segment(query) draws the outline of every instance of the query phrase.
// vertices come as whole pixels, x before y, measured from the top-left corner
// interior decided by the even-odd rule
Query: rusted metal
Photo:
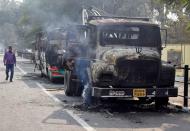
[[[151,97],[153,100],[160,97],[177,97],[178,89],[174,87],[175,77],[175,68],[170,64],[166,62],[161,61],[161,55],[162,47],[160,35],[160,30],[159,26],[151,22],[138,19],[107,18],[97,17],[98,19],[89,20],[84,26],[87,27],[83,34],[82,32],[77,43],[74,44],[74,48],[69,46],[73,44],[68,38],[68,45],[67,51],[68,55],[68,61],[71,57],[74,61],[74,67],[71,72],[76,75],[81,76],[81,73],[77,75],[78,70],[86,70],[82,68],[89,68],[92,75],[88,75],[91,79],[88,78],[92,84],[92,94],[96,97],[101,97],[102,90],[108,96],[111,90],[111,94],[115,94],[114,98],[115,97],[127,97],[125,92],[129,90],[132,92],[127,92],[133,97],[133,91],[140,91],[141,97]],[[84,64],[75,64],[78,59],[82,63],[82,59],[86,59],[87,63],[91,63],[87,66],[81,66]],[[78,77],[79,81],[83,82],[85,77],[82,78]],[[167,103],[168,98],[164,100],[163,104]],[[80,38],[84,33],[83,42]],[[118,92],[117,93],[117,89],[124,89]],[[78,54],[74,52],[76,47]],[[162,101],[157,100],[157,102],[162,103]],[[69,87],[73,90],[75,87]],[[82,51],[83,55],[79,55]],[[81,32],[79,31],[72,31],[75,32]],[[151,90],[152,92],[148,92]]]
[[[64,48],[66,44],[65,34],[64,33],[64,29],[55,29],[51,31],[46,31],[37,33],[36,35],[35,50],[35,68],[39,69],[41,71],[41,75],[44,76],[44,75],[49,77],[52,82],[54,78],[63,78],[64,76],[64,65],[63,67],[65,50]]]

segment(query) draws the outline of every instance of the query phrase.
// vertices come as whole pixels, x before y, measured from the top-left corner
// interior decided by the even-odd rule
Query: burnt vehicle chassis
[[[64,29],[60,28],[61,29],[55,29],[51,31],[38,32],[36,35],[35,50],[35,68],[36,68],[41,71],[41,76],[47,76],[50,80],[52,82],[56,81],[54,80],[60,78],[64,78],[64,70],[63,66],[64,58],[64,51],[65,40],[66,42],[64,35]]]
[[[178,91],[177,87],[174,87],[175,75],[175,68],[167,62],[163,62],[161,59],[162,44],[159,26],[143,19],[106,18],[98,17],[98,18],[90,20],[87,25],[87,29],[85,33],[86,37],[86,41],[74,46],[79,47],[78,50],[83,49],[83,55],[72,55],[72,57],[67,57],[66,62],[67,69],[65,75],[65,93],[69,96],[80,96],[83,89],[85,79],[87,79],[92,88],[91,93],[92,97],[103,98],[139,98],[139,100],[148,100],[155,101],[156,105],[167,105],[170,97],[177,97]],[[84,77],[80,78],[78,77],[81,72]],[[77,70],[81,70],[79,74]]]

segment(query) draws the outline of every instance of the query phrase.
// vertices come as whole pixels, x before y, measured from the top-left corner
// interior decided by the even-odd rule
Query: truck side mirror
[[[161,29],[161,36],[162,48],[165,48],[167,43],[167,29]]]

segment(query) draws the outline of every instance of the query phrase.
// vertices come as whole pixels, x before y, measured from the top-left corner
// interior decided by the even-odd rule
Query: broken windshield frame
[[[102,46],[119,45],[133,46],[152,47],[160,47],[161,45],[160,31],[159,27],[151,25],[124,25],[120,26],[116,25],[111,25],[113,26],[105,26],[100,29],[100,43]]]

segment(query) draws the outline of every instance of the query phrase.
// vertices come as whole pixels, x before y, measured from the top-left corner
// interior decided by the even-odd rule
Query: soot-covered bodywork
[[[94,83],[105,84],[105,86],[110,86],[108,85],[116,86],[116,88],[121,87],[128,87],[139,86],[143,87],[152,86],[156,84],[158,79],[158,73],[159,75],[161,61],[160,61],[158,52],[150,49],[148,48],[143,48],[141,53],[137,53],[135,48],[121,49],[123,48],[117,48],[115,49],[111,49],[107,51],[104,52],[101,57],[102,61],[96,62],[92,64],[92,71],[93,81]]]
[[[149,48],[142,48],[141,53],[137,53],[135,47],[131,48],[121,49],[111,49],[105,52],[102,56],[102,60],[97,61],[93,63],[91,68],[92,70],[92,78],[93,82],[96,87],[95,89],[94,96],[98,95],[100,97],[111,97],[112,95],[115,97],[120,97],[127,93],[126,97],[133,97],[133,89],[137,88],[138,89],[146,89],[146,96],[162,97],[177,96],[177,88],[174,87],[175,74],[175,70],[173,66],[165,62],[161,61],[159,51]],[[154,91],[156,91],[160,88],[162,88],[163,94],[167,95],[154,94]],[[109,94],[109,89],[116,92],[115,94]],[[107,90],[107,94],[98,94],[102,89],[102,93]],[[121,92],[117,95],[117,91]],[[131,91],[131,95],[127,94]],[[98,92],[96,95],[96,91]]]
[[[176,87],[174,87],[175,73],[175,68],[168,63],[161,60],[162,42],[161,43],[160,27],[157,25],[145,20],[141,19],[110,18],[97,17],[97,18],[89,20],[87,24],[88,29],[85,33],[86,37],[85,44],[86,53],[85,57],[76,56],[75,59],[84,59],[89,62],[88,66],[84,66],[84,68],[88,68],[88,75],[90,82],[92,85],[92,96],[97,97],[128,97],[147,98],[151,98],[161,103],[161,101],[168,103],[168,97],[176,97],[178,91]],[[75,68],[79,68],[76,65]]]
[[[64,78],[64,67],[63,65],[65,53],[65,47],[66,41],[63,29],[55,29],[51,31],[41,32],[40,32],[36,34],[35,53],[35,63],[37,68],[41,71],[41,75],[44,76],[44,75],[48,77],[53,82],[55,79],[60,78]]]

